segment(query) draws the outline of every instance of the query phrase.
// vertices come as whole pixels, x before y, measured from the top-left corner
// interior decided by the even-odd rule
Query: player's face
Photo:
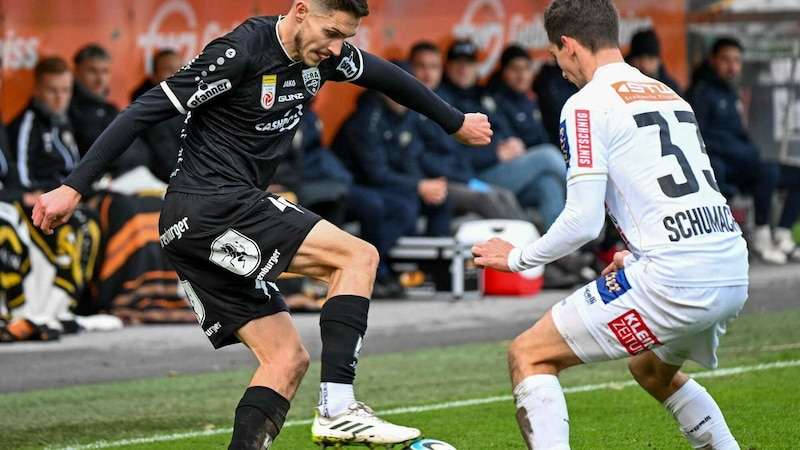
[[[559,67],[562,71],[562,76],[579,88],[582,88],[587,82],[583,77],[579,69],[577,58],[573,57],[570,53],[567,45],[562,45],[560,49],[556,44],[550,43],[548,49],[555,58]]]
[[[462,88],[469,88],[475,85],[478,79],[478,66],[477,62],[464,59],[455,59],[447,62],[445,69],[447,76],[454,84]]]
[[[649,55],[644,55],[631,59],[631,64],[638,69],[644,74],[651,77],[655,77],[658,73],[660,65],[660,58],[655,56]]]
[[[733,82],[737,76],[741,73],[742,65],[741,56],[742,58],[742,52],[736,47],[730,46],[728,47],[724,47],[709,59],[710,64],[719,75],[720,77],[729,82]]]
[[[350,13],[341,11],[335,11],[329,15],[309,14],[302,23],[294,39],[294,45],[292,57],[296,60],[301,60],[308,66],[316,66],[322,61],[332,56],[339,55],[345,39],[355,35],[361,20]]]
[[[503,81],[511,88],[517,92],[523,93],[528,91],[532,84],[534,73],[532,62],[525,58],[513,58],[506,66],[502,72]]]
[[[176,54],[164,54],[156,61],[155,61],[152,79],[155,83],[158,83],[165,80],[171,76],[181,68],[182,62],[181,57]]]
[[[72,74],[68,72],[59,74],[45,73],[37,80],[34,92],[34,96],[49,110],[53,113],[59,115],[65,114],[69,106],[72,93]]]
[[[436,89],[439,85],[441,81],[443,69],[443,63],[441,54],[434,51],[419,51],[410,63],[412,70],[412,74],[418,79],[427,87],[432,90]]]
[[[102,97],[107,94],[110,82],[110,60],[99,58],[93,58],[84,61],[75,67],[75,79],[95,95]]]

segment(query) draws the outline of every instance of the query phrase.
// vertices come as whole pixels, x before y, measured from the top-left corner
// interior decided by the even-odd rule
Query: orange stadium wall
[[[107,48],[113,55],[111,101],[120,107],[127,106],[130,92],[142,81],[150,67],[152,54],[161,47],[177,48],[188,62],[208,41],[228,31],[250,16],[280,14],[289,11],[291,0],[237,0],[224,2],[206,0],[0,0],[0,31],[2,38],[2,118],[6,123],[23,109],[27,102],[32,88],[32,69],[41,56],[60,55],[70,62],[77,49],[88,42],[97,43]],[[480,47],[481,75],[489,75],[507,43],[516,42],[530,49],[532,55],[540,61],[548,60],[542,16],[549,0],[371,0],[370,5],[371,15],[365,18],[353,43],[363,49],[388,58],[403,58],[413,43],[419,40],[429,40],[444,48],[456,37],[469,37]],[[620,40],[625,45],[639,28],[654,27],[662,42],[662,56],[669,71],[685,85],[687,78],[686,35],[686,8],[684,0],[617,0],[616,4],[622,17]],[[326,139],[330,139],[340,123],[351,111],[359,88],[345,84],[329,83],[318,96],[315,107],[325,123]]]

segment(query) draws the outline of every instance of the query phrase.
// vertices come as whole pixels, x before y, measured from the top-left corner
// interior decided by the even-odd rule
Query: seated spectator
[[[75,141],[73,127],[67,115],[72,89],[72,75],[66,62],[60,56],[41,59],[34,69],[34,91],[29,104],[9,125],[8,133],[13,146],[13,156],[3,181],[3,193],[18,206],[20,219],[28,226],[33,246],[29,246],[32,271],[26,277],[24,288],[27,306],[25,311],[17,311],[40,328],[36,330],[28,327],[29,336],[56,336],[64,329],[62,321],[72,319],[71,309],[79,307],[88,297],[88,284],[94,279],[101,241],[100,230],[94,211],[81,204],[65,226],[57,233],[46,235],[30,223],[32,208],[41,194],[59,186],[80,157]],[[14,218],[7,220],[14,227]],[[26,338],[17,334],[17,340]]]
[[[467,152],[471,151],[453,139],[440,127],[422,115],[418,115],[420,135],[424,143],[421,164],[426,175],[433,178],[444,177],[448,180],[448,192],[453,204],[453,212],[455,216],[473,213],[487,219],[507,219],[524,220],[526,216],[514,193],[503,187],[491,185],[480,180],[472,166]],[[432,43],[423,41],[416,44],[411,49],[409,58],[412,74],[430,89],[434,91],[438,88],[442,78],[443,64],[441,51]]]
[[[422,144],[416,131],[417,119],[402,107],[376,92],[368,91],[359,96],[357,108],[342,125],[330,146],[353,177],[348,208],[348,220],[357,220],[361,226],[360,234],[363,239],[375,245],[381,258],[373,294],[393,298],[404,294],[395,274],[389,270],[387,260],[389,251],[401,236],[414,236],[418,234],[418,218],[426,217],[426,236],[449,236],[452,210],[447,193],[447,180],[426,178],[419,164],[419,156]]]
[[[92,284],[93,292],[92,303],[77,312],[84,314],[106,311],[121,318],[127,323],[160,322],[192,322],[196,319],[181,291],[177,275],[168,262],[160,244],[159,218],[166,184],[154,176],[148,168],[149,160],[146,145],[142,138],[138,138],[117,161],[103,183],[97,185],[98,192],[87,203],[93,204],[99,212],[100,223],[106,243],[97,280]],[[111,56],[103,47],[89,43],[78,50],[74,58],[76,79],[74,89],[75,97],[70,108],[70,115],[75,122],[79,148],[85,152],[119,113],[118,108],[106,100],[110,87]],[[161,137],[166,142],[179,142],[180,134]],[[176,164],[173,160],[162,172],[171,172]]]
[[[777,234],[786,249],[794,254],[794,247],[790,248],[785,239],[800,213],[800,181],[798,171],[762,157],[758,148],[745,127],[740,110],[741,102],[735,83],[741,71],[743,47],[737,39],[730,37],[720,37],[713,43],[709,57],[693,72],[691,87],[687,94],[687,99],[694,109],[698,126],[705,142],[707,152],[721,192],[729,199],[740,193],[752,194],[753,199],[755,227],[750,236],[750,246],[755,254],[765,262],[779,265],[787,263],[787,255],[776,246],[770,224],[772,201],[777,188],[783,186],[789,189],[778,226]]]
[[[664,66],[660,53],[660,45],[658,37],[653,29],[645,29],[637,32],[632,36],[628,53],[625,59],[627,63],[639,69],[643,74],[662,82],[669,87],[679,95],[684,96],[683,91],[676,80],[668,74]]]
[[[494,133],[491,145],[468,149],[472,165],[479,179],[487,183],[507,188],[513,192],[522,206],[536,208],[541,216],[540,228],[545,232],[564,208],[566,193],[566,169],[563,156],[555,146],[547,145],[528,148],[520,137],[516,135],[499,111],[496,103],[478,84],[477,47],[469,41],[455,41],[449,48],[444,69],[444,78],[437,92],[443,99],[462,111],[482,111],[488,114]]]
[[[164,183],[168,183],[169,178],[175,167],[181,145],[181,134],[186,116],[179,115],[159,123],[143,131],[140,135],[147,147],[149,154],[149,168],[151,173]],[[152,58],[152,72],[131,95],[131,102],[178,71],[183,63],[181,57],[175,50],[167,48],[158,51]]]
[[[77,51],[73,59],[74,67],[74,84],[72,98],[69,110],[69,115],[75,129],[75,140],[82,156],[96,139],[118,114],[118,108],[106,100],[109,93],[111,56],[103,47],[95,44],[88,44]],[[137,139],[131,147],[118,159],[112,165],[109,175],[111,179],[119,178],[124,174],[138,167],[147,167],[148,155],[141,140]],[[145,182],[147,188],[151,188],[150,181],[156,182],[149,171],[136,173],[135,179],[127,178],[136,186]],[[163,183],[156,183],[155,187],[164,189]],[[119,179],[116,184],[124,184]]]
[[[354,183],[353,175],[333,151],[322,143],[323,123],[312,109],[307,109],[300,123],[292,145],[301,159],[302,179],[316,184],[307,200],[312,202],[316,208],[315,212],[321,213],[330,221],[338,226],[342,226],[346,223],[355,223],[358,227],[357,231],[361,238],[375,246],[380,256],[373,292],[374,299],[401,298],[405,296],[404,290],[390,270],[387,261],[388,253],[408,227],[410,211],[406,211],[407,203],[402,195]],[[309,291],[306,295],[312,297],[319,297],[324,300],[325,294],[315,282],[311,281],[302,286],[307,288],[299,291]],[[285,291],[290,294],[300,290],[295,286],[294,290]],[[329,189],[325,194],[321,189],[327,185]],[[341,186],[346,187],[343,193]],[[301,204],[308,206],[301,200]]]
[[[452,211],[447,191],[447,180],[443,178],[426,178],[420,164],[420,156],[424,147],[417,128],[417,118],[403,106],[383,95],[368,90],[358,98],[357,108],[341,127],[331,147],[352,173],[356,183],[381,189],[402,196],[407,205],[405,209],[409,212],[404,235],[411,236],[417,235],[417,218],[422,215],[427,218],[425,236],[450,236],[450,222]]]
[[[560,119],[561,111],[568,98],[578,91],[577,87],[564,77],[561,68],[552,60],[542,65],[532,84],[532,89],[536,96],[542,116],[542,121],[551,143],[560,147]]]

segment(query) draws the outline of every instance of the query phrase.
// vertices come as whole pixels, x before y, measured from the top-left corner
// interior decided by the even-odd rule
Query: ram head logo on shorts
[[[224,233],[215,239],[212,245],[209,260],[221,267],[237,275],[248,276],[254,272],[261,264],[261,253],[259,248],[255,241],[233,229],[229,229]]]

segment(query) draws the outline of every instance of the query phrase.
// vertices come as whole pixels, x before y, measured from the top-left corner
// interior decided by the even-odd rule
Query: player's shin
[[[320,399],[319,408],[321,414],[326,417],[332,417],[344,411],[354,402],[353,385],[362,340],[366,330],[369,305],[369,300],[363,297],[348,295],[340,295],[331,298],[324,304],[320,316],[320,328],[322,343]]]
[[[529,450],[569,450],[569,422],[566,401],[557,376],[540,374],[526,377],[513,390],[517,411],[516,418],[523,437]]]
[[[268,450],[278,435],[284,423],[290,404],[288,400],[270,388],[259,386],[251,386],[245,392],[236,409],[232,438],[228,450]]]
[[[663,403],[665,407],[679,423],[681,432],[687,439],[692,447],[696,449],[731,450],[739,450],[740,448],[736,440],[732,435],[718,405],[708,392],[695,380],[691,379]]]

